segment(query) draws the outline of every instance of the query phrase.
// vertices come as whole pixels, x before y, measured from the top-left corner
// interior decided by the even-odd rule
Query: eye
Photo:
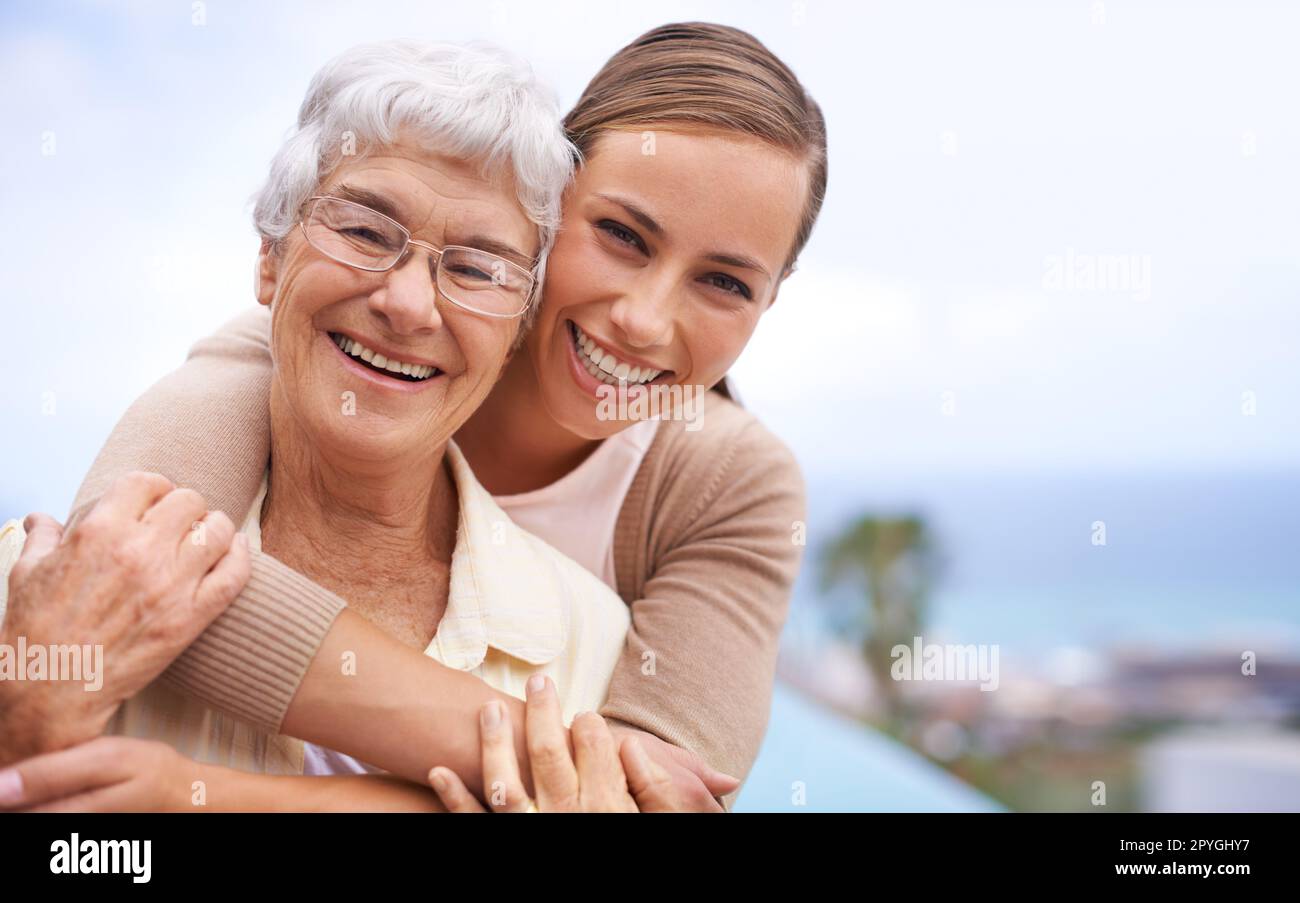
[[[646,251],[644,243],[636,233],[616,221],[610,220],[602,220],[597,223],[597,228],[604,232],[620,244],[635,248],[644,253]]]
[[[352,239],[383,248],[391,248],[396,246],[397,242],[395,238],[370,228],[361,226],[339,228],[340,233]]]
[[[478,267],[471,264],[457,264],[448,268],[450,272],[458,278],[482,282],[483,281],[489,282],[493,281],[493,277]]]
[[[752,299],[752,293],[748,286],[731,276],[723,273],[713,273],[703,278],[706,284],[728,293],[737,295],[747,300]]]

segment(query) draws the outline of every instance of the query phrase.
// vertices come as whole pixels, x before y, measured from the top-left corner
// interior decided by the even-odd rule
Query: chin
[[[559,421],[568,431],[584,439],[594,441],[603,440],[615,435],[634,424],[630,422],[598,420],[591,411],[585,411],[583,415]]]
[[[354,400],[343,397],[347,390],[341,389],[330,398],[338,401],[317,404],[304,425],[307,429],[308,440],[313,447],[334,452],[349,458],[363,458],[377,462],[400,455],[401,450],[413,447],[411,424],[403,421],[410,418],[396,419],[369,405],[363,393],[356,393]]]

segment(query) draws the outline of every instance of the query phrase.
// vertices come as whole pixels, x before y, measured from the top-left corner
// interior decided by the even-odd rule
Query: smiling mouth
[[[329,337],[339,349],[363,366],[386,377],[408,382],[422,382],[439,375],[444,371],[428,365],[410,363],[388,358],[371,350],[355,340],[337,333],[330,332]]]
[[[666,381],[674,371],[635,366],[623,361],[599,345],[571,320],[566,321],[570,338],[580,365],[594,378],[609,385],[624,383],[628,385],[645,385],[662,378]]]

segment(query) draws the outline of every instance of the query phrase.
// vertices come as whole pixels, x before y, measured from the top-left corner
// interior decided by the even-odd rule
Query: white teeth
[[[646,383],[656,378],[664,371],[632,365],[619,360],[616,356],[602,348],[579,327],[573,323],[575,349],[579,355],[579,359],[585,369],[599,380],[615,386],[618,382],[639,383]]]
[[[422,380],[432,376],[436,368],[429,365],[423,365],[389,359],[385,356],[374,352],[353,339],[332,333],[331,338],[340,349],[351,356],[360,358],[376,368]]]

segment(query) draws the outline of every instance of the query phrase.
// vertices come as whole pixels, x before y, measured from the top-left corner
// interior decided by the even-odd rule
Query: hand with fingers
[[[658,792],[659,797],[670,794],[676,803],[676,810],[706,813],[721,813],[725,811],[717,798],[733,792],[739,788],[740,781],[709,766],[696,754],[667,742],[659,737],[617,720],[605,719],[621,748],[626,747],[630,742],[654,764],[673,786],[671,791],[664,789]],[[633,782],[632,772],[628,771],[629,783]],[[634,797],[641,798],[634,789]],[[644,769],[637,774],[647,774]]]
[[[206,805],[206,767],[187,758],[163,742],[124,737],[100,737],[72,747],[36,756],[0,771],[0,811],[43,812],[174,812],[203,811],[196,807]]]
[[[487,809],[467,788],[455,773],[441,765],[431,770],[428,781],[450,812],[653,812],[690,811],[695,807],[664,768],[647,753],[641,738],[629,733],[618,739],[601,716],[593,712],[579,714],[566,732],[556,689],[550,679],[538,674],[528,681],[525,731],[530,770],[536,801],[529,798],[521,779],[511,723],[499,701],[484,705],[480,719],[482,767]]]
[[[8,576],[8,602],[0,628],[0,642],[14,646],[21,636],[28,647],[74,645],[103,647],[103,674],[96,692],[75,681],[0,681],[0,765],[98,737],[121,703],[148,685],[237,597],[249,577],[249,546],[225,514],[209,510],[198,492],[178,488],[158,474],[136,472],[119,478],[81,522],[66,533],[58,522],[44,514],[28,515],[24,548]]]

